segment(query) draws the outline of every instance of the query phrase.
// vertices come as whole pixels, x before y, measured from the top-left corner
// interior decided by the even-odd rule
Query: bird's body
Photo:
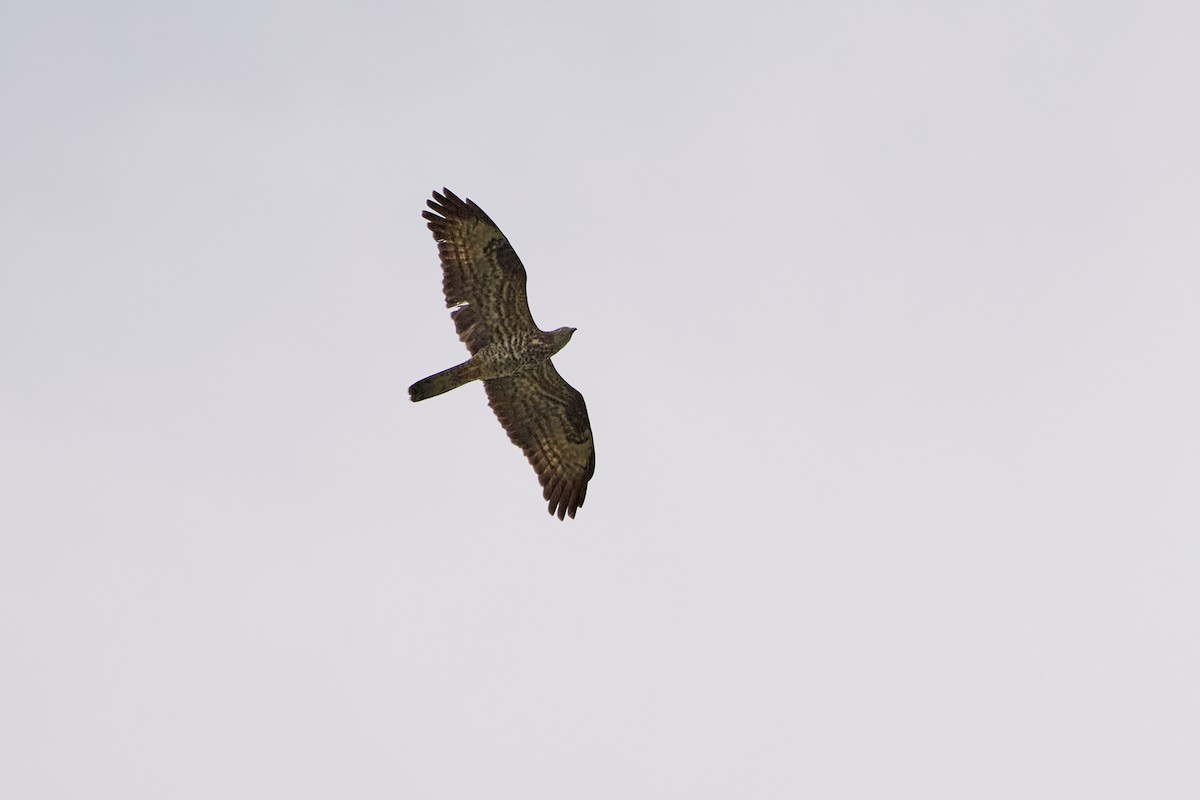
[[[413,402],[435,396],[477,379],[483,381],[490,404],[514,444],[522,448],[540,478],[551,515],[573,517],[585,499],[587,484],[594,472],[595,455],[586,408],[582,395],[563,380],[549,360],[568,343],[576,329],[565,327],[548,332],[540,330],[533,321],[526,297],[524,267],[502,233],[478,206],[445,190],[428,203],[432,211],[422,212],[438,244],[443,270],[443,291],[458,333],[472,355],[467,361],[415,383],[409,390]]]
[[[471,381],[507,377],[547,360],[565,346],[575,328],[562,328],[549,333],[537,331],[532,335],[512,335],[493,339],[477,351],[468,361],[422,380],[410,387],[410,395],[414,402],[438,395]]]

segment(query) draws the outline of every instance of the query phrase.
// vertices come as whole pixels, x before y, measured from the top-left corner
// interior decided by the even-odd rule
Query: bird
[[[533,320],[526,294],[527,273],[519,257],[499,228],[478,205],[445,189],[434,192],[422,214],[437,244],[443,273],[443,292],[459,337],[471,354],[469,360],[416,382],[409,389],[410,400],[419,402],[479,379],[483,384],[488,402],[512,442],[521,448],[537,475],[551,516],[574,518],[584,501],[595,467],[595,449],[584,396],[561,377],[551,360],[570,340],[577,329],[566,326],[543,332]]]

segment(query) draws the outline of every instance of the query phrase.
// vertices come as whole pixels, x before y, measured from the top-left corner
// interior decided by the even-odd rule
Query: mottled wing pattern
[[[459,336],[473,355],[494,338],[510,334],[521,334],[536,330],[528,305],[526,290],[526,272],[519,258],[500,230],[473,201],[460,199],[446,188],[440,193],[434,192],[432,200],[426,201],[432,211],[424,211],[423,215],[437,242],[444,275],[443,290]]]
[[[512,376],[484,381],[489,403],[514,444],[522,449],[538,475],[551,513],[563,519],[566,514],[574,518],[577,508],[583,505],[588,483],[595,471],[595,452],[584,397],[561,377],[549,360],[539,365]]]

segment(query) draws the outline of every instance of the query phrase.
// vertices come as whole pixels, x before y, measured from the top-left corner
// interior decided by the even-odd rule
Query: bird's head
[[[555,346],[555,352],[559,351],[568,343],[576,329],[571,327],[561,327],[551,332],[551,336]]]

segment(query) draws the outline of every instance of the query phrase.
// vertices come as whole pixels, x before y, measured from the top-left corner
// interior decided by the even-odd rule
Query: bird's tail
[[[467,361],[421,380],[409,387],[410,398],[414,403],[423,400],[442,394],[478,378],[478,371],[471,362]]]

